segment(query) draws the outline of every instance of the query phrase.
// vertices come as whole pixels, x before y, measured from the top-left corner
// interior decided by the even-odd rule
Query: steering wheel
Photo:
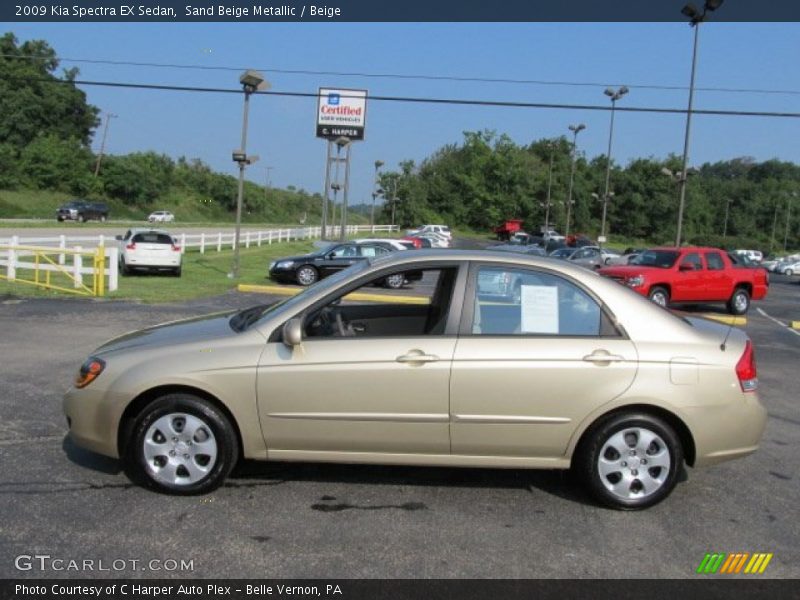
[[[344,321],[340,311],[337,310],[335,313],[335,319],[338,330],[341,337],[351,337],[355,336],[355,331],[350,323]]]

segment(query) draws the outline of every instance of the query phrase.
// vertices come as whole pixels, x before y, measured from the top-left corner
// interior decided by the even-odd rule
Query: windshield
[[[371,260],[362,260],[304,289],[296,295],[273,304],[263,305],[238,312],[231,319],[231,327],[237,331],[244,331],[258,324],[268,318],[280,307],[282,311],[290,311],[294,307],[300,305],[311,295],[315,295],[319,292],[323,293],[336,287],[344,280],[365,269],[370,265]]]
[[[679,256],[679,252],[675,251],[661,250],[645,250],[628,264],[640,266],[647,266],[661,268],[665,269],[673,267]]]

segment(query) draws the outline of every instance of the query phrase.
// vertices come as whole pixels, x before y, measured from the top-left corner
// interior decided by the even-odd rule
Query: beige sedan
[[[274,304],[161,325],[110,340],[88,357],[63,402],[71,436],[78,445],[124,461],[131,478],[160,491],[182,494],[205,493],[220,485],[240,459],[512,468],[574,469],[597,500],[615,508],[636,509],[652,506],[670,494],[685,463],[698,468],[755,452],[767,418],[757,395],[756,366],[751,342],[741,330],[697,318],[680,318],[613,281],[564,262],[507,253],[423,250],[367,260],[321,281],[293,297]],[[411,270],[424,272],[415,288],[377,293],[371,283]]]

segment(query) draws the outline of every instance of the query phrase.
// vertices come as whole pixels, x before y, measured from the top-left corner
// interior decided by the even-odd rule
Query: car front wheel
[[[224,414],[211,403],[191,394],[176,393],[166,395],[147,406],[137,418],[125,454],[126,467],[132,479],[156,490],[172,494],[185,495],[209,492],[222,484],[238,460],[238,447],[237,438],[231,424]]]
[[[648,414],[622,413],[605,420],[591,430],[579,449],[574,466],[588,490],[596,500],[610,507],[625,510],[643,509],[656,504],[668,496],[676,485],[679,472],[683,464],[683,450],[676,432],[663,420]]]
[[[788,276],[792,276],[794,273],[793,269],[789,268],[790,269],[786,269],[783,273]]]
[[[648,297],[650,300],[659,305],[666,308],[669,303],[669,292],[665,288],[661,287],[655,287],[649,291]]]
[[[318,275],[317,271],[313,266],[306,265],[299,268],[296,273],[296,278],[298,283],[303,286],[308,286],[314,283],[318,280]]]

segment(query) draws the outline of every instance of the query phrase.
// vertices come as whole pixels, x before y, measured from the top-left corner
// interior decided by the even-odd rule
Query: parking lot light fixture
[[[604,193],[603,200],[603,208],[601,230],[601,237],[605,237],[606,215],[606,210],[609,197],[610,178],[611,168],[611,153],[614,128],[615,107],[617,101],[630,91],[626,86],[622,86],[615,90],[610,87],[605,89],[604,94],[610,98],[612,106],[611,111],[608,146],[606,159],[607,161]]]
[[[375,170],[374,182],[374,186],[372,196],[372,201],[370,221],[370,225],[373,226],[375,225],[375,205],[376,199],[379,195],[379,170],[385,163],[380,160],[376,160],[374,164]]]
[[[573,203],[572,197],[577,156],[577,137],[578,133],[586,128],[585,124],[568,125],[568,129],[573,132],[572,157],[571,171],[568,191],[566,223],[565,230],[565,237],[569,237],[569,232],[571,212],[571,207]]]
[[[689,94],[681,172],[686,174],[687,169],[694,87],[696,68],[699,27],[700,23],[704,21],[708,12],[716,11],[722,4],[724,0],[706,0],[702,13],[692,4],[686,4],[681,11],[683,15],[690,19],[690,24],[694,29],[694,34]],[[679,207],[677,220],[676,247],[681,245],[682,222],[685,205],[686,187],[686,177],[684,176],[680,181]]]
[[[246,70],[240,77],[239,81],[243,88],[244,96],[244,102],[241,144],[239,149],[233,151],[233,160],[238,163],[239,171],[236,211],[236,218],[234,240],[234,254],[232,267],[229,277],[234,279],[239,277],[240,271],[240,239],[244,181],[244,175],[246,166],[255,162],[259,158],[255,156],[247,156],[246,149],[249,107],[249,99],[251,94],[269,89],[270,85],[260,72],[253,70]]]

